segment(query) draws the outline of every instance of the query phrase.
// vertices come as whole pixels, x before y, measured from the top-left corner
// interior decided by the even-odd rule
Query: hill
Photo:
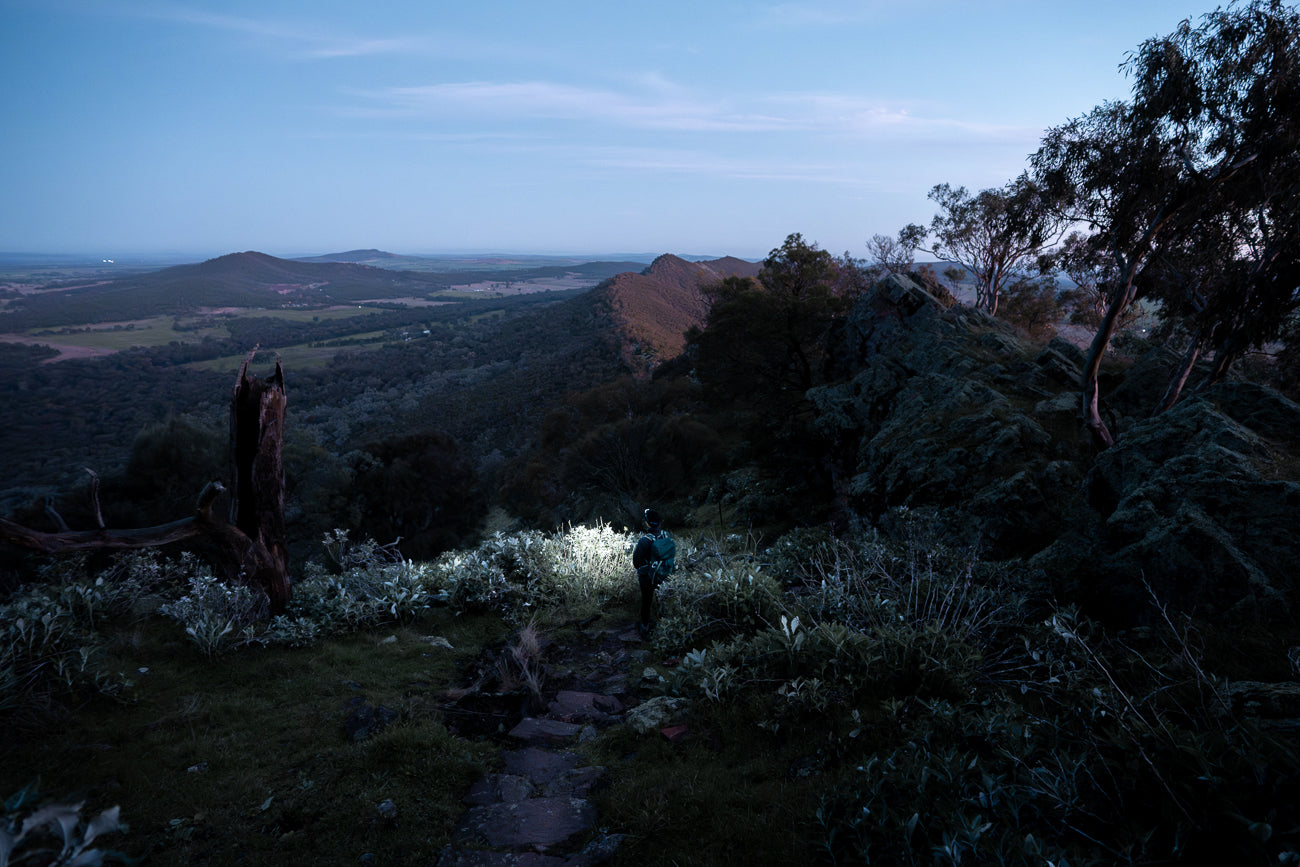
[[[367,299],[422,295],[443,288],[446,282],[418,273],[392,271],[349,263],[321,263],[286,260],[250,251],[230,254],[195,264],[182,265],[116,279],[61,284],[12,300],[0,322],[0,332],[12,332],[34,327],[62,326],[189,313],[201,308],[296,307],[351,303]]]
[[[731,257],[701,262],[689,262],[675,255],[666,254],[659,257],[643,272],[619,274],[596,289],[605,306],[621,343],[625,361],[635,370],[646,374],[657,364],[679,355],[685,346],[684,334],[690,327],[703,325],[708,306],[701,288],[730,276],[755,277],[761,268],[759,264]]]
[[[298,309],[426,297],[453,289],[502,283],[521,291],[525,283],[533,290],[581,288],[642,264],[634,262],[561,262],[537,257],[518,262],[497,259],[466,262],[401,256],[376,250],[358,250],[332,256],[288,260],[253,251],[234,253],[201,262],[117,277],[97,275],[45,284],[35,291],[10,292],[0,317],[0,335],[35,328],[64,327],[186,314],[231,308]],[[384,262],[384,268],[366,262]]]
[[[361,250],[353,250],[341,253],[326,254],[314,257],[297,257],[294,261],[313,263],[341,263],[362,264],[376,261],[393,260],[403,258],[392,253],[372,248]]]

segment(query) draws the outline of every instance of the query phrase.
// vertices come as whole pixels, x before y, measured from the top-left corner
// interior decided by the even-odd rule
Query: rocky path
[[[599,818],[589,795],[605,774],[604,768],[587,764],[575,747],[613,725],[629,724],[647,733],[665,722],[663,698],[642,703],[637,695],[643,679],[654,674],[645,668],[647,656],[634,626],[583,632],[579,642],[548,647],[546,706],[522,718],[509,729],[502,770],[479,779],[464,800],[468,806],[438,863],[439,867],[533,867],[597,865],[608,860],[621,844],[621,835],[590,835]]]

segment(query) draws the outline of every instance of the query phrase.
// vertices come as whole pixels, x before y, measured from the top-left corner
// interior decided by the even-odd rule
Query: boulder
[[[876,524],[893,507],[936,508],[951,512],[980,539],[984,555],[997,558],[1034,554],[1060,535],[1072,504],[1081,500],[1082,471],[1063,470],[1062,461],[1079,459],[1083,434],[1077,397],[1064,396],[1062,379],[1078,381],[1077,350],[1049,347],[1047,365],[1038,351],[1009,326],[975,309],[916,302],[918,287],[907,288],[908,279],[895,274],[859,299],[839,335],[835,355],[842,368],[840,382],[808,392],[817,413],[817,429],[834,444],[850,510]]]
[[[669,723],[673,717],[685,708],[686,704],[684,699],[666,696],[660,696],[651,699],[628,711],[624,719],[626,725],[639,734],[647,734],[658,731]]]

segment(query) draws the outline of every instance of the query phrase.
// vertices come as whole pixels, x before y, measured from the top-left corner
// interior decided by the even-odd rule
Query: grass
[[[596,798],[601,834],[623,834],[614,865],[771,863],[1054,864],[1186,863],[1192,849],[1247,863],[1300,863],[1300,762],[1285,741],[1232,714],[1198,628],[1153,602],[1153,626],[1140,635],[1115,636],[1069,609],[1029,601],[1022,577],[948,543],[940,525],[903,514],[904,543],[871,534],[849,541],[801,530],[762,550],[751,537],[678,538],[679,570],[661,588],[658,626],[646,657],[625,660],[629,676],[654,666],[660,685],[634,687],[642,700],[661,693],[681,701],[684,741],[614,725],[580,747],[607,772]],[[470,682],[536,692],[545,688],[547,646],[571,649],[587,640],[574,623],[627,626],[638,602],[626,561],[632,536],[601,527],[495,535],[472,550],[451,552],[432,564],[397,563],[374,543],[352,543],[338,530],[325,545],[342,574],[308,566],[295,591],[295,617],[316,619],[330,635],[303,649],[255,643],[205,656],[175,623],[152,615],[110,620],[111,600],[59,589],[65,607],[101,631],[97,668],[134,681],[126,691],[77,696],[7,717],[11,737],[0,743],[0,785],[14,793],[39,776],[43,790],[87,803],[88,814],[118,805],[131,830],[116,847],[159,864],[356,863],[368,852],[376,863],[435,863],[464,807],[460,797],[497,762],[497,738],[454,735],[443,722],[439,694]],[[343,729],[350,702],[392,709],[397,723],[368,740],[349,742]],[[385,624],[390,599],[408,601]],[[342,622],[371,625],[340,632]]]
[[[799,776],[803,751],[799,745],[779,745],[755,727],[752,713],[738,706],[692,718],[691,731],[684,742],[674,745],[658,735],[639,736],[624,728],[597,742],[591,753],[594,762],[612,769],[610,786],[600,791],[597,801],[602,822],[628,835],[618,853],[616,864],[795,864],[809,857],[807,818],[812,815],[825,780],[819,776]]]
[[[94,804],[119,805],[131,829],[128,842],[116,841],[119,847],[154,864],[270,864],[285,859],[301,863],[354,863],[368,851],[381,863],[433,862],[463,807],[459,799],[495,753],[490,745],[454,739],[438,721],[432,696],[453,684],[460,664],[506,630],[495,616],[457,617],[443,611],[404,627],[337,638],[310,649],[269,648],[244,650],[208,664],[173,624],[154,620],[139,623],[116,641],[105,664],[131,673],[135,683],[128,703],[95,706],[94,712],[54,716],[41,729],[26,731],[0,748],[0,789],[9,794],[38,777],[44,792],[78,792]],[[343,735],[344,705],[357,696],[401,713],[400,723],[370,740],[350,744]],[[383,818],[378,806],[389,799],[397,806],[396,822]],[[458,651],[425,641],[427,635],[442,635]]]

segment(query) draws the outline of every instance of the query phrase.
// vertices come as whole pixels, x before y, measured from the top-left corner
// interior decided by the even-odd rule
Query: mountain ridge
[[[762,265],[730,256],[702,262],[690,262],[673,254],[663,254],[655,259],[645,271],[620,274],[595,287],[620,342],[623,359],[638,375],[647,376],[655,366],[680,354],[685,347],[685,332],[693,326],[703,326],[708,310],[708,303],[702,288],[730,276],[757,277]]]

